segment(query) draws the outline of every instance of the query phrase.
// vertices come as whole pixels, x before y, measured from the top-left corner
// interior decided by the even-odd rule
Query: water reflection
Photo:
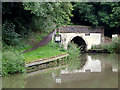
[[[117,72],[118,70],[118,59],[116,54],[112,55],[111,53],[111,55],[105,54],[92,54],[87,56],[87,60],[85,64],[82,69],[76,69],[72,71],[67,68],[65,70],[61,70],[61,72],[62,76],[61,74],[58,78],[57,76],[56,79],[60,78],[61,80],[61,87],[64,87],[63,83],[67,85],[69,82],[69,87],[76,87],[74,86],[78,87],[79,86],[81,88],[87,87],[90,88],[107,88],[107,87],[109,88],[118,87],[118,76]]]
[[[81,71],[82,72],[90,71],[91,72],[101,72],[101,61],[99,60],[92,60],[91,56],[88,56],[88,60],[87,60],[85,65],[83,67]]]
[[[84,57],[86,58],[87,56],[87,61],[85,62],[83,67],[80,69],[75,68],[77,69],[73,69],[73,71],[69,70],[68,67],[64,70],[61,71],[61,74],[75,73],[80,72],[99,72],[106,71],[106,72],[110,70],[110,71],[117,72],[118,70],[118,55],[116,54],[91,54],[89,55],[85,54]]]
[[[82,69],[78,69],[80,70],[76,69],[72,71],[72,72],[68,70],[68,68],[66,68],[66,69],[61,71],[61,74],[76,73],[77,72],[101,72],[101,61],[99,60],[92,60],[91,56],[88,56],[87,58],[87,62],[86,60],[84,67],[83,65]]]
[[[107,64],[106,67],[107,69],[107,67],[114,72],[118,72],[118,66],[119,54],[92,54],[94,55],[89,55],[91,56],[93,60],[97,59],[101,61],[102,63],[103,61],[103,65],[106,64]]]
[[[28,76],[29,75],[13,75],[6,77],[3,78],[3,87],[6,88],[117,88],[118,86],[118,72],[117,74],[118,68],[118,55],[116,54],[112,55],[108,54],[85,54],[83,55],[82,55],[80,60],[85,61],[81,63],[85,66],[83,66],[80,70],[80,63],[78,64],[76,61],[75,63],[69,62],[71,63],[71,67],[68,65],[65,69],[61,69],[53,71],[49,73],[42,73],[40,72],[32,74]],[[77,61],[79,62],[81,61]],[[68,68],[70,67],[70,69]]]

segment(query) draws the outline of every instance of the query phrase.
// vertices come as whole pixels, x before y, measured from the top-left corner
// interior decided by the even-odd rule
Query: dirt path
[[[45,37],[37,44],[31,48],[22,52],[23,53],[37,49],[39,47],[41,47],[49,43],[52,39],[52,37],[55,33],[55,31],[54,31],[50,33]]]

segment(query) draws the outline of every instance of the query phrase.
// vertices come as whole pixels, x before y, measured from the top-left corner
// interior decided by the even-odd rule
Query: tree
[[[106,2],[85,2],[87,3],[83,2],[78,2],[80,3],[73,3],[73,8],[74,8],[73,12],[74,18],[73,16],[72,21],[74,24],[83,25],[99,26],[103,26],[104,27],[106,32],[108,33],[109,30],[110,33],[108,34],[115,33],[119,33],[120,31],[119,32],[120,25],[119,20],[120,22],[120,3],[116,2],[108,2],[110,3]]]
[[[72,15],[71,13],[73,9],[72,6],[73,5],[69,2],[64,3],[62,2],[5,2],[1,5],[3,5],[2,12],[3,20],[3,24],[4,26],[3,31],[6,33],[3,33],[4,38],[4,42],[8,43],[7,41],[6,38],[8,38],[10,42],[11,42],[11,38],[10,38],[13,33],[16,33],[17,36],[15,36],[19,39],[18,37],[22,37],[26,36],[32,31],[41,31],[43,33],[48,33],[64,24],[69,24],[71,20],[70,18]],[[8,25],[13,25],[14,27],[15,28],[9,29]],[[11,30],[13,31],[11,33],[10,29]],[[8,31],[9,33],[9,34],[7,33]],[[13,44],[11,43],[9,43],[9,44]]]
[[[71,20],[70,19],[71,15],[72,17],[71,11],[72,13],[72,4],[68,2],[64,3],[66,2],[62,3],[64,2],[26,2],[28,3],[24,2],[23,5],[25,9],[26,10],[30,10],[32,14],[34,14],[38,21],[39,19],[41,24],[40,23],[39,27],[43,27],[41,29],[41,31],[44,27],[44,30],[46,30],[45,28],[48,27],[50,28],[53,24],[55,26],[54,28],[58,27],[64,24],[69,24]],[[50,29],[46,29],[48,30]]]

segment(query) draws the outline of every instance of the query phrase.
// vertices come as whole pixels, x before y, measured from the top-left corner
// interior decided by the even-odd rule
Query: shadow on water
[[[6,77],[4,77],[2,82],[4,88],[117,88],[118,86],[118,54],[83,54],[82,56],[81,54],[80,60],[83,62],[77,61],[75,62],[69,61],[70,65],[68,64],[65,69],[54,70],[48,73],[46,72],[42,72],[44,73],[39,72],[34,74],[29,74],[24,75],[20,74],[13,75]],[[71,67],[72,69],[73,70],[69,70],[68,67]],[[83,66],[81,69],[80,64],[84,65]]]

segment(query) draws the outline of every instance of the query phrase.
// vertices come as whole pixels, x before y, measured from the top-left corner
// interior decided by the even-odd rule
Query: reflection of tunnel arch
[[[83,51],[86,51],[87,44],[86,43],[83,39],[84,38],[82,38],[78,36],[75,37],[70,41],[78,45],[79,46],[81,46]]]

